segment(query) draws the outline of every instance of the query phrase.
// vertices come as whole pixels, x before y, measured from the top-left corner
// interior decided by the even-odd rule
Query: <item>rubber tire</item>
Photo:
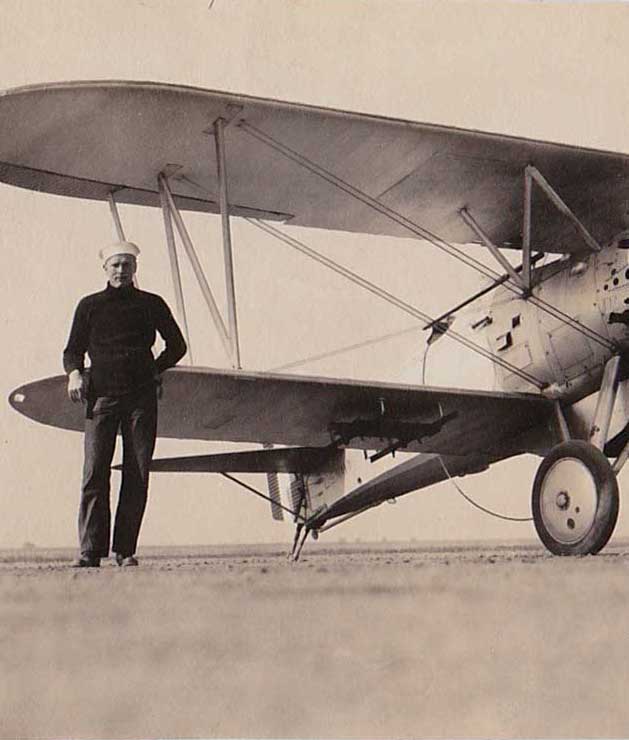
[[[555,446],[544,459],[538,469],[534,482],[532,494],[532,511],[535,528],[541,541],[552,554],[563,556],[580,556],[597,553],[608,543],[616,524],[619,510],[619,492],[617,478],[608,460],[602,451],[587,442],[579,440],[572,440]],[[576,458],[588,468],[594,479],[597,493],[597,505],[593,524],[585,535],[577,542],[568,544],[559,542],[550,534],[542,519],[540,498],[542,485],[546,474],[557,461],[563,457]]]

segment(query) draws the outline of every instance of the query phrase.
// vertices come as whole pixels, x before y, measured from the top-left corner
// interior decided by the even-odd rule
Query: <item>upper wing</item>
[[[490,455],[524,451],[518,435],[547,421],[552,411],[551,402],[537,395],[457,390],[383,383],[366,383],[347,380],[186,367],[181,367],[166,372],[164,378],[164,397],[161,401],[158,432],[159,436],[189,439],[271,443],[304,447],[325,447],[335,443],[342,447],[374,450],[398,443],[400,448],[412,452],[437,452],[445,454],[466,455],[481,452]],[[16,410],[42,423],[77,430],[83,429],[83,409],[67,400],[65,376],[57,376],[25,385],[11,394],[10,402]]]
[[[408,231],[260,141],[238,123],[242,121],[321,165],[338,177],[439,236],[460,244],[478,240],[459,217],[458,210],[466,206],[497,245],[520,248],[524,167],[530,163],[538,167],[597,240],[604,243],[625,227],[624,216],[629,195],[629,158],[624,155],[498,135],[364,115],[173,85],[124,82],[77,82],[12,89],[0,96],[0,180],[19,186],[76,197],[106,199],[112,191],[120,202],[159,206],[157,174],[166,171],[180,208],[218,212],[218,195],[214,143],[208,132],[217,117],[234,120],[225,132],[232,214],[286,220],[297,225],[378,234],[413,236]],[[541,251],[570,252],[583,249],[570,224],[542,197],[534,205],[534,243]]]

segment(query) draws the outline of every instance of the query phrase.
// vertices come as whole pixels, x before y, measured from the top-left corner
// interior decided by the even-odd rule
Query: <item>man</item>
[[[122,479],[114,527],[112,548],[119,566],[137,566],[136,546],[147,499],[150,464],[155,444],[157,421],[157,399],[161,373],[178,362],[187,350],[186,343],[167,305],[159,296],[137,289],[133,281],[137,268],[138,246],[121,240],[99,252],[108,285],[103,291],[84,297],[76,308],[68,342],[63,354],[63,365],[68,377],[68,394],[72,402],[86,402],[83,479],[78,519],[80,554],[73,567],[99,567],[101,558],[109,556],[110,536],[110,468],[118,430],[122,433],[123,445]],[[155,360],[151,351],[158,331],[166,344],[163,351]],[[92,363],[88,371],[83,367],[86,352]]]

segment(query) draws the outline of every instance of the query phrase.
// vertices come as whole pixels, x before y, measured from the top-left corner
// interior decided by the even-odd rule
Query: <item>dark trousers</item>
[[[83,479],[78,521],[80,548],[81,554],[107,558],[109,553],[110,535],[110,471],[118,430],[121,430],[123,442],[123,465],[121,485],[114,526],[112,550],[124,556],[134,555],[147,499],[150,466],[155,444],[157,420],[157,403],[155,387],[151,387],[120,397],[98,397],[85,423]]]

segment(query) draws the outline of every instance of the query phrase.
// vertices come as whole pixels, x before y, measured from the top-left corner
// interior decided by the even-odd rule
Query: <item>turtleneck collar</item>
[[[119,298],[128,297],[133,294],[136,289],[134,285],[132,284],[128,286],[117,288],[115,288],[108,282],[105,289],[108,295]]]

